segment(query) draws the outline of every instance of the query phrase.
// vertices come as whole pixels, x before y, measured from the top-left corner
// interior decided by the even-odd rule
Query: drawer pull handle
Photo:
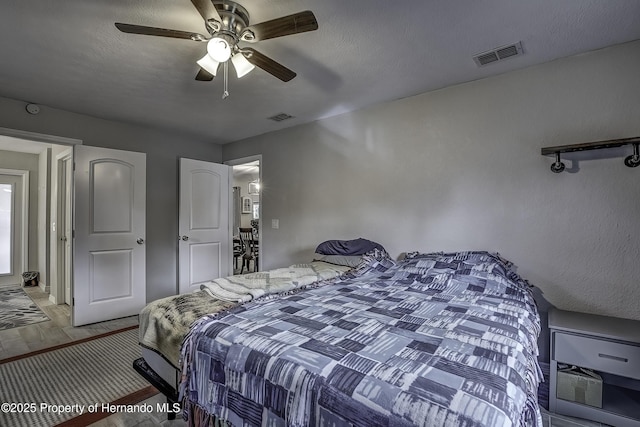
[[[614,360],[626,363],[628,362],[628,359],[626,358],[610,355],[599,353],[598,356],[602,358],[605,358]]]

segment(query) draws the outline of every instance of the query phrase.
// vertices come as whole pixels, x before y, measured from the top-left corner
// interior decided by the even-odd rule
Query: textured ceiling
[[[194,81],[198,68],[195,62],[205,53],[206,44],[191,41],[120,33],[113,24],[119,22],[206,33],[202,19],[189,0],[3,0],[0,5],[0,96],[108,119],[174,130],[221,144],[349,111],[388,100],[392,100],[640,38],[640,0],[400,0],[396,1],[368,0],[239,0],[249,13],[253,24],[304,10],[313,10],[320,26],[317,31],[258,42],[253,47],[299,74],[287,84],[258,69],[239,80],[230,69],[229,98],[222,100],[223,85],[220,75],[212,82]],[[520,40],[526,54],[480,68],[472,60],[473,55]],[[295,118],[277,123],[266,119],[284,111]]]

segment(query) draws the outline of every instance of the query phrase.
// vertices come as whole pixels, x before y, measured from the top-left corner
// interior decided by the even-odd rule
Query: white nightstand
[[[631,320],[551,309],[549,315],[551,354],[549,404],[550,412],[602,422],[618,427],[640,427],[640,322]],[[556,394],[558,362],[592,369],[602,376],[603,380],[602,398],[603,402],[602,408],[595,407],[557,398]]]

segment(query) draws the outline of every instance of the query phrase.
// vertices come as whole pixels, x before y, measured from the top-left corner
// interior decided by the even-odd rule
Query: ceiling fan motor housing
[[[215,2],[213,3],[222,20],[222,28],[218,30],[220,32],[230,34],[237,40],[243,29],[249,25],[249,13],[244,7],[232,1],[225,1],[221,2]]]

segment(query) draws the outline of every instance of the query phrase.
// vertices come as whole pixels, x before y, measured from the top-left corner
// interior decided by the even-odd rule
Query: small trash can
[[[39,272],[35,271],[29,271],[22,273],[23,282],[23,286],[28,287],[33,286],[37,286],[39,281]]]

